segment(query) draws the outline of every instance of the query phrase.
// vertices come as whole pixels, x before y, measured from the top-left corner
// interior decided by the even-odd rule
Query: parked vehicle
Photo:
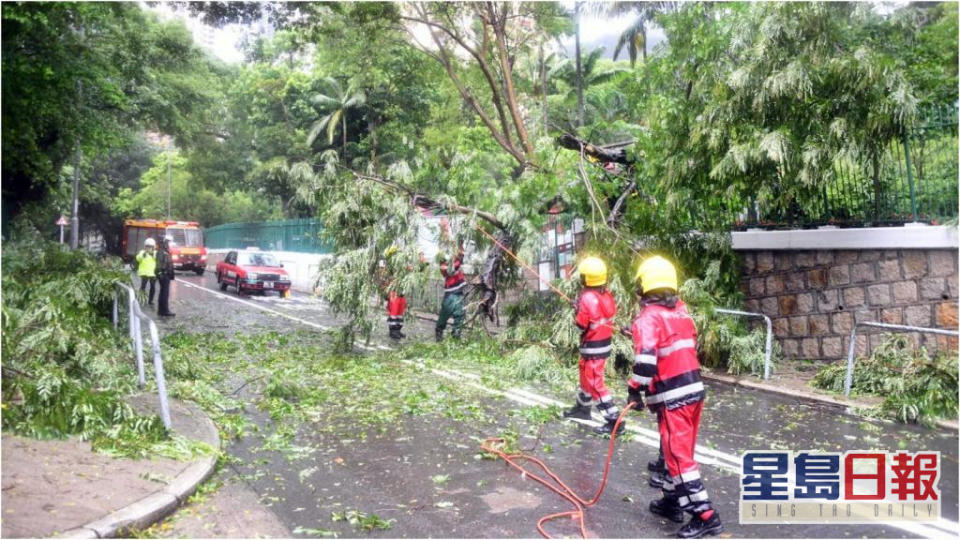
[[[238,294],[251,291],[268,291],[275,290],[279,292],[280,296],[285,296],[290,287],[290,280],[288,275],[277,258],[272,253],[249,249],[240,251],[230,251],[222,262],[217,263],[217,281],[221,290],[226,290],[229,285],[236,287]]]
[[[139,250],[143,248],[145,240],[150,237],[154,238],[158,243],[166,236],[172,237],[170,251],[174,264],[175,269],[193,271],[198,275],[202,275],[205,271],[207,259],[207,252],[203,240],[203,232],[197,222],[185,221],[142,219],[129,219],[124,221],[122,240],[122,257],[124,261],[131,262]]]

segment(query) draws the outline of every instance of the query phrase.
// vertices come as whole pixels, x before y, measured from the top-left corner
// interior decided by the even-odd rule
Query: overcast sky
[[[175,14],[169,4],[155,4],[149,7],[165,17],[177,16],[182,19],[192,32],[197,43],[201,46],[208,49],[225,62],[233,63],[243,61],[243,54],[238,45],[247,28],[242,25],[228,25],[222,28],[213,28],[184,13]],[[610,19],[603,16],[584,16],[581,26],[581,42],[584,54],[598,47],[605,47],[604,57],[611,58],[619,36],[632,22],[632,16]],[[650,50],[664,39],[664,33],[658,28],[649,28],[648,33],[648,50]],[[561,40],[569,56],[573,56],[574,42],[573,35]],[[620,56],[621,60],[627,58],[627,54],[624,50]],[[570,6],[572,10],[573,2],[564,2]]]

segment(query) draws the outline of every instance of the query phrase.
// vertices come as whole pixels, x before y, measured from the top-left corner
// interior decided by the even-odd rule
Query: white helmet
[[[166,235],[164,239],[165,243],[169,244],[173,243],[173,237],[169,235]]]
[[[156,245],[156,241],[152,238],[147,238],[145,242],[145,247],[155,247]]]

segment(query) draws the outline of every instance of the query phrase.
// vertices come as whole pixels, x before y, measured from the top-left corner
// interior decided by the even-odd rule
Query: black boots
[[[652,487],[660,489],[668,478],[668,472],[662,455],[655,461],[648,462],[647,468],[652,473],[647,483]]]
[[[650,502],[649,506],[649,510],[653,513],[677,523],[682,523],[684,519],[684,512],[680,507],[677,500],[664,497]]]
[[[403,336],[398,328],[394,327],[390,327],[392,328],[389,328],[389,338],[396,341],[400,340]]]
[[[443,330],[438,328],[436,329],[435,330],[435,336],[436,342],[441,342],[443,339]]]
[[[680,528],[677,533],[677,537],[682,538],[699,538],[708,535],[715,535],[723,531],[724,529],[717,512],[713,510],[713,514],[708,519],[704,520],[699,516],[693,516],[687,524]]]
[[[564,411],[563,416],[565,418],[572,418],[584,420],[588,420],[591,419],[590,409],[590,405],[582,405],[577,403],[570,409]]]
[[[613,433],[614,427],[616,424],[616,419],[612,420],[609,420],[604,424],[593,429],[593,433],[600,435],[609,435]],[[619,436],[624,432],[625,428],[625,420],[620,423],[620,424],[615,435]]]

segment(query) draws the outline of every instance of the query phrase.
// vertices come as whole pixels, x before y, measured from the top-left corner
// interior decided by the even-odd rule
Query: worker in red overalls
[[[675,267],[660,255],[643,260],[637,271],[636,278],[641,309],[631,328],[635,352],[633,374],[628,383],[628,401],[642,405],[644,393],[648,407],[657,414],[663,457],[669,474],[662,487],[663,498],[650,502],[649,511],[678,523],[683,522],[685,511],[693,516],[676,534],[681,538],[697,538],[722,532],[723,527],[718,514],[712,506],[701,481],[699,467],[693,458],[705,393],[697,357],[696,328],[683,303],[676,295],[678,288]]]
[[[599,434],[611,434],[620,412],[612,399],[611,393],[604,384],[604,372],[606,361],[611,354],[613,319],[616,313],[616,306],[613,296],[607,288],[607,269],[605,263],[597,257],[586,257],[577,267],[583,287],[575,306],[575,323],[581,331],[579,372],[580,376],[580,386],[575,405],[563,413],[566,418],[590,419],[590,406],[595,402],[606,423],[593,430]],[[617,434],[622,433],[624,426],[622,422]]]
[[[407,337],[401,332],[404,322],[404,315],[406,307],[406,300],[403,292],[392,288],[391,287],[394,280],[388,268],[388,262],[390,258],[397,250],[396,246],[391,246],[384,252],[384,258],[380,262],[380,276],[382,288],[387,293],[387,318],[388,334],[391,339],[397,340]]]

